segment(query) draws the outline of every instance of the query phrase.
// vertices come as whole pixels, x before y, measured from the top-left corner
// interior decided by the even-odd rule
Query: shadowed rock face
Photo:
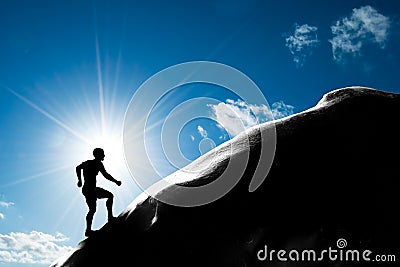
[[[400,111],[400,95],[366,88],[352,87],[333,91],[324,96],[316,107],[276,122],[277,144],[273,165],[264,182],[255,192],[249,193],[248,188],[260,154],[260,131],[251,131],[250,142],[250,160],[242,179],[227,195],[212,203],[197,207],[187,208],[168,205],[149,197],[137,200],[120,215],[114,223],[105,225],[97,234],[81,242],[71,255],[53,266],[255,266],[356,266],[355,262],[342,262],[325,260],[321,262],[279,262],[275,256],[273,262],[257,260],[257,252],[267,245],[269,250],[313,249],[319,252],[330,247],[337,250],[336,241],[340,238],[347,239],[347,249],[372,250],[371,258],[376,254],[395,254],[399,262],[400,215],[398,217],[400,198],[399,190],[400,168],[398,153],[400,149],[400,131],[398,126]],[[227,160],[222,160],[212,172],[185,183],[190,187],[216,179],[226,166]],[[267,130],[272,124],[261,125],[261,131]],[[168,188],[159,194],[170,194],[175,197]],[[387,261],[383,266],[395,266]],[[364,266],[366,262],[360,261],[359,265]],[[240,141],[235,138],[231,144]]]

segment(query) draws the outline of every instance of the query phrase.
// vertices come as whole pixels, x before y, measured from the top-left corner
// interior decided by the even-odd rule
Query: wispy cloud
[[[0,201],[0,207],[4,207],[7,208],[14,205],[14,203],[12,202],[8,202]]]
[[[207,138],[207,132],[203,127],[199,125],[198,128],[197,126],[198,131],[202,137],[203,138]]]
[[[368,5],[362,7],[353,9],[351,16],[338,20],[335,24],[330,27],[334,38],[328,41],[332,44],[333,59],[338,62],[342,61],[344,54],[359,55],[364,43],[374,43],[378,44],[380,48],[384,48],[388,37],[390,25],[390,19],[387,17],[381,14],[374,8]]]
[[[8,207],[15,205],[13,204],[15,203],[11,202],[0,201],[0,208],[10,208]],[[0,212],[0,219],[4,219],[6,218],[5,214]]]
[[[226,103],[219,103],[215,105],[208,105],[211,109],[211,117],[217,121],[221,127],[223,127],[232,137],[235,136],[244,130],[258,124],[287,116],[293,114],[294,107],[286,104],[282,101],[276,102],[271,105],[272,109],[271,110],[265,105],[260,105],[248,104],[240,100],[235,101],[227,98]]]
[[[191,140],[194,141],[195,139],[196,138],[192,135],[190,135]]]
[[[41,264],[50,264],[73,249],[72,247],[57,244],[67,241],[67,237],[60,233],[52,235],[36,231],[32,231],[29,233],[12,232],[9,234],[0,234],[0,263],[18,263]]]
[[[315,26],[309,26],[308,24],[304,24],[300,26],[298,24],[294,24],[295,28],[294,34],[286,38],[286,45],[289,49],[293,57],[294,62],[295,62],[297,67],[303,66],[306,60],[306,58],[312,54],[312,50],[318,45],[320,41],[318,40],[317,33],[318,28]]]

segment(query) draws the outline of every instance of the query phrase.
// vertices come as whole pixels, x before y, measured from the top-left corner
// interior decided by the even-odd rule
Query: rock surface
[[[140,196],[111,224],[107,224],[94,235],[81,242],[73,253],[51,266],[253,266],[357,266],[364,266],[367,262],[346,262],[329,260],[327,256],[321,262],[295,261],[279,262],[275,256],[274,261],[260,261],[256,254],[267,246],[269,250],[313,249],[318,252],[327,248],[338,249],[336,241],[341,238],[347,239],[347,249],[372,250],[371,259],[377,254],[396,255],[399,262],[400,215],[398,217],[400,198],[400,167],[398,154],[400,150],[400,131],[398,126],[400,111],[400,95],[368,88],[350,87],[330,92],[313,108],[275,122],[277,143],[275,156],[270,172],[259,188],[250,194],[248,188],[260,155],[260,131],[250,131],[250,160],[242,178],[232,190],[219,200],[203,206],[187,208],[164,204],[150,197]],[[217,179],[228,162],[222,157],[216,168],[186,182],[187,186],[194,186]],[[167,188],[159,193],[179,197]],[[233,145],[240,143],[242,135],[231,140]],[[267,130],[271,123],[261,124],[261,131]],[[383,266],[396,266],[387,261]],[[239,148],[233,153],[241,153]]]

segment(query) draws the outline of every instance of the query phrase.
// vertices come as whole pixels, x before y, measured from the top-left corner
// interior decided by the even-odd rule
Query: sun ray
[[[112,92],[110,104],[110,113],[113,114],[114,112],[115,106],[117,99],[118,85],[120,72],[122,55],[121,49],[120,49],[118,54],[118,58],[117,60],[115,74],[114,83],[112,88]]]
[[[80,201],[82,200],[80,199],[82,196],[78,194],[75,194],[72,199],[68,202],[67,206],[63,209],[63,211],[56,221],[54,225],[54,229],[58,229],[68,217],[68,215],[76,211],[75,207],[77,206],[79,200]]]
[[[65,165],[51,169],[26,177],[18,179],[12,182],[2,185],[0,185],[0,188],[3,188],[12,186],[30,181],[36,179],[37,179],[43,176],[65,170],[72,167],[71,163],[67,165]]]
[[[99,41],[98,37],[97,18],[97,11],[95,3],[93,1],[93,18],[94,22],[95,42],[96,59],[97,75],[98,85],[99,99],[100,109],[101,125],[101,129],[104,135],[105,129],[105,115],[104,98],[103,81],[101,64],[100,49]]]
[[[104,98],[104,92],[102,78],[101,61],[99,47],[98,36],[96,31],[96,61],[97,69],[98,83],[100,107],[101,122],[102,130],[104,133],[105,121],[105,117]]]
[[[2,87],[4,88],[34,109],[39,112],[46,117],[64,129],[72,134],[79,139],[87,143],[90,141],[81,135],[76,131],[63,122],[58,119],[46,111],[41,108],[37,105],[28,99],[18,93],[12,89],[8,87]]]

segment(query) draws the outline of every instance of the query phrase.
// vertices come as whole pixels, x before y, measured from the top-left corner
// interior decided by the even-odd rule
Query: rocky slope
[[[114,223],[105,225],[96,235],[81,242],[73,253],[52,266],[236,266],[354,266],[358,264],[364,266],[366,262],[330,261],[327,256],[321,262],[294,261],[280,262],[275,256],[274,261],[261,261],[256,254],[267,246],[269,250],[313,249],[318,252],[329,248],[338,249],[336,241],[341,238],[347,239],[347,249],[372,250],[371,259],[377,254],[396,254],[399,261],[400,216],[398,216],[400,199],[400,167],[398,154],[400,150],[400,131],[398,126],[400,111],[400,95],[367,88],[351,87],[333,91],[325,95],[315,107],[275,122],[277,143],[275,156],[270,172],[259,188],[251,193],[247,190],[260,156],[260,130],[250,130],[250,160],[241,180],[230,192],[220,199],[207,205],[187,208],[165,204],[144,195],[136,199],[118,218]],[[222,156],[213,169],[185,182],[186,186],[196,186],[217,179],[227,165],[227,160]],[[172,198],[179,197],[179,192],[165,188],[159,192]],[[233,146],[241,143],[243,135],[231,140]],[[266,131],[271,127],[271,123],[261,124],[261,131]],[[387,261],[383,266],[396,266]],[[233,152],[241,154],[241,147]],[[224,150],[223,145],[215,150]]]

